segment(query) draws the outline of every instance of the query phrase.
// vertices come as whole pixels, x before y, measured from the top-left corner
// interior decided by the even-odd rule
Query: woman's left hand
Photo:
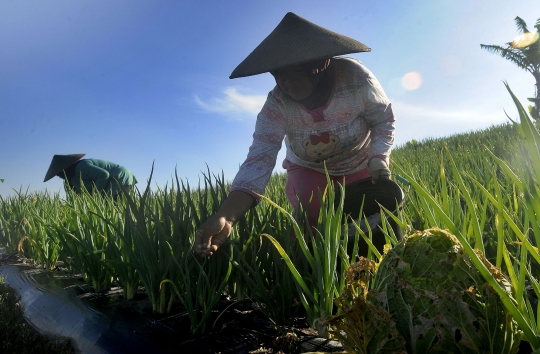
[[[382,174],[384,173],[384,170],[375,170],[371,176],[372,180],[372,184],[376,184],[377,183],[379,179],[389,179],[390,177],[390,176],[386,174]]]
[[[381,159],[377,158],[373,158],[370,162],[368,166],[370,175],[371,175],[372,180],[372,184],[376,184],[380,178],[389,179],[391,174],[391,173],[385,161]]]

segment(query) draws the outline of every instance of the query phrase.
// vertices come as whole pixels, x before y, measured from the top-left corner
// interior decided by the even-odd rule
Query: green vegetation
[[[504,47],[496,45],[485,45],[481,44],[481,48],[487,50],[492,53],[497,54],[515,64],[520,68],[529,72],[534,76],[536,83],[536,93],[534,98],[528,98],[534,105],[529,106],[529,111],[532,117],[536,119],[540,119],[540,42],[539,38],[540,30],[540,17],[535,23],[536,32],[530,32],[527,27],[526,23],[520,17],[516,17],[515,20],[516,25],[521,35],[511,42],[507,43]]]
[[[75,353],[69,342],[65,340],[51,339],[36,334],[35,330],[24,321],[21,310],[19,300],[14,291],[5,284],[2,278],[0,280],[0,352],[5,353],[29,354],[32,353],[55,354],[60,354]]]
[[[349,351],[356,353],[398,352],[415,353],[516,353],[522,335],[496,293],[473,265],[457,238],[443,230],[434,228],[415,232],[387,253],[375,271],[375,264],[365,262],[351,268],[347,290],[337,301],[343,312],[333,318],[332,323],[347,335],[334,331]],[[511,294],[510,286],[503,277],[497,277],[497,281]],[[367,284],[375,273],[369,291]],[[492,267],[492,274],[498,271]]]
[[[406,240],[388,252],[378,268],[369,294],[377,304],[382,302],[395,319],[397,328],[407,343],[407,352],[414,353],[454,352],[497,353],[508,353],[517,351],[521,335],[515,323],[492,287],[476,268],[456,237],[440,229],[429,229],[411,234]],[[511,295],[510,284],[496,274],[496,268],[491,268],[491,273],[508,295]],[[484,261],[483,256],[479,254],[480,259]]]
[[[302,220],[295,220],[284,192],[284,175],[273,176],[266,190],[267,197],[234,227],[229,243],[208,259],[195,258],[191,250],[195,231],[203,220],[215,212],[230,188],[222,176],[208,172],[196,189],[177,179],[163,189],[151,191],[149,186],[140,194],[127,195],[116,202],[106,197],[86,193],[68,194],[65,200],[45,193],[28,194],[20,192],[14,197],[0,198],[0,245],[10,252],[22,252],[40,265],[50,268],[60,259],[72,272],[80,274],[97,292],[119,283],[126,299],[133,297],[138,286],[144,287],[156,313],[168,313],[176,296],[190,316],[192,335],[208,334],[215,322],[210,314],[218,306],[221,295],[258,306],[278,328],[289,325],[292,318],[301,315],[322,335],[336,335],[335,329],[345,325],[332,323],[331,319],[348,312],[360,314],[354,307],[365,309],[371,305],[361,299],[379,283],[372,281],[353,286],[347,279],[347,269],[358,267],[357,259],[348,259],[347,243],[341,242],[342,227],[355,229],[357,239],[370,239],[371,235],[363,233],[356,223],[343,220],[339,207],[334,209],[334,192],[330,190],[323,195],[318,232],[305,238],[295,236],[305,234]],[[520,120],[474,133],[457,135],[446,139],[431,139],[410,142],[393,150],[392,171],[406,193],[404,208],[396,215],[385,213],[402,227],[405,235],[433,228],[447,229],[459,243],[468,266],[475,268],[473,279],[479,285],[490,288],[500,301],[482,300],[488,310],[505,311],[509,319],[503,330],[514,335],[516,327],[533,348],[540,349],[540,320],[537,315],[538,309],[540,262],[540,133],[513,94]],[[405,345],[396,333],[404,330],[401,325],[392,326],[386,313],[392,313],[389,306],[370,309],[378,315],[358,321],[375,321],[368,326],[387,333],[385,345],[394,349]],[[371,250],[363,264],[373,273],[384,263],[385,255]],[[384,217],[383,227],[389,248],[396,247],[397,241]],[[510,352],[514,344],[508,337],[501,346]],[[454,330],[454,341],[459,345],[459,337]]]

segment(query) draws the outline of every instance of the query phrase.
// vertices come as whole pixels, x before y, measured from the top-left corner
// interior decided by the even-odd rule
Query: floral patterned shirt
[[[270,93],[261,111],[258,115],[252,144],[245,162],[241,166],[233,182],[231,191],[240,190],[248,193],[260,200],[256,194],[263,194],[276,163],[277,155],[285,138],[286,159],[300,166],[313,169],[324,173],[324,161],[330,175],[348,175],[366,168],[371,158],[378,157],[389,163],[389,157],[394,140],[395,121],[391,105],[377,79],[361,62],[354,58],[332,58],[331,65],[334,74],[332,91],[326,105],[311,111],[286,97],[277,86]]]

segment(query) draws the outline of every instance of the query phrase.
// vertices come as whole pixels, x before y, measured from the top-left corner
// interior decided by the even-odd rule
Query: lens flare
[[[411,91],[418,89],[422,84],[422,77],[420,73],[418,72],[410,72],[406,74],[405,74],[401,80],[402,87],[406,89],[406,90]]]
[[[531,45],[536,42],[539,38],[539,36],[538,32],[533,32],[535,33],[527,32],[529,33],[524,33],[514,38],[515,39],[511,42],[511,46],[515,48],[523,48]]]

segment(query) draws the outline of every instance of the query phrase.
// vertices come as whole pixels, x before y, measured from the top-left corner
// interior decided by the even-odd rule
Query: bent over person
[[[292,13],[288,13],[278,25],[233,72],[229,78],[244,77],[268,72],[274,77],[276,85],[270,93],[257,118],[253,141],[246,159],[233,181],[231,191],[217,212],[202,224],[196,234],[194,251],[202,256],[213,254],[229,237],[233,225],[252,207],[258,203],[270,178],[275,165],[278,152],[285,139],[286,155],[282,165],[287,172],[286,195],[295,210],[299,201],[307,212],[309,225],[316,227],[320,206],[319,191],[324,191],[326,184],[325,165],[332,181],[348,185],[356,181],[370,179],[369,184],[382,184],[381,179],[389,180],[389,157],[394,141],[394,117],[390,103],[376,77],[359,60],[338,56],[346,54],[371,51],[367,46],[353,39],[331,31],[310,22]]]
[[[121,194],[121,188],[128,193],[137,181],[134,175],[126,168],[115,163],[99,159],[81,159],[86,154],[69,154],[67,155],[54,155],[44,180],[45,182],[56,176],[62,178],[76,193],[80,193],[83,186],[87,191],[91,192],[95,189],[116,198]]]

